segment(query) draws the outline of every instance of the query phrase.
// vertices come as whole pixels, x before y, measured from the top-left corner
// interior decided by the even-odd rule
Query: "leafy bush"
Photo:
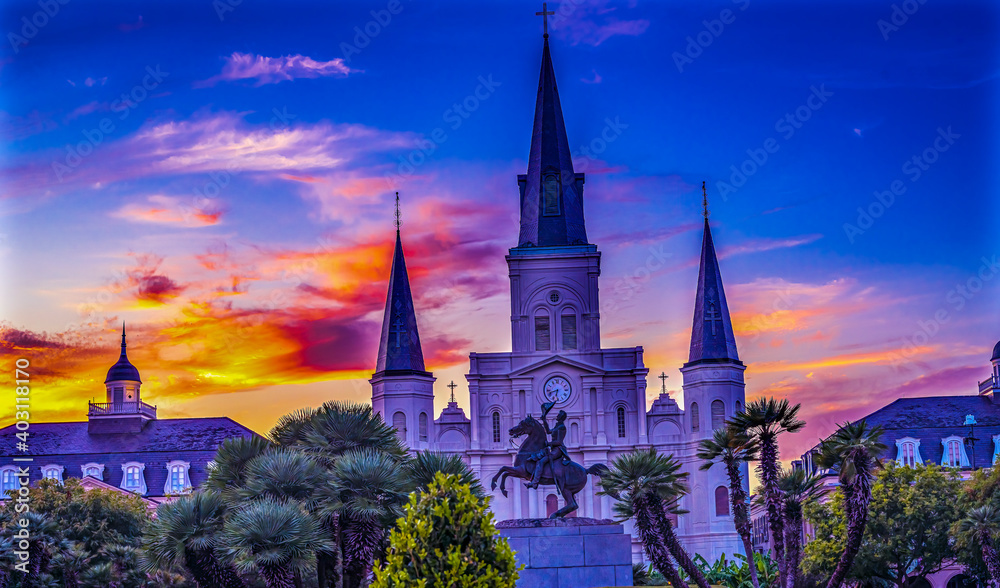
[[[724,553],[715,563],[710,564],[700,554],[696,554],[693,559],[707,579],[710,584],[722,586],[729,588],[752,588],[752,584],[748,560],[741,554],[734,554],[734,560],[727,560]],[[754,553],[753,563],[756,567],[761,588],[778,588],[779,584],[775,581],[777,574],[777,563],[766,554]],[[682,573],[683,580],[689,581],[686,575]]]
[[[513,552],[504,538],[498,538],[491,513],[487,510],[485,501],[475,495],[468,484],[462,484],[459,476],[437,473],[425,492],[411,494],[403,516],[392,531],[386,561],[376,569],[372,588],[514,588],[519,568],[516,564]]]

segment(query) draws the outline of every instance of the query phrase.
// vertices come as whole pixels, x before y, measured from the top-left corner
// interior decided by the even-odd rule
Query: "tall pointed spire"
[[[400,233],[399,197],[396,193],[396,240],[379,346],[376,373],[388,372],[393,374],[418,372],[425,373],[424,363],[418,333],[414,307],[406,269]]]
[[[567,136],[550,53],[548,35],[544,38],[541,68],[527,174],[519,176],[521,218],[518,247],[575,245],[587,243],[583,209],[583,192],[584,174],[576,174],[573,169],[571,152]]]
[[[691,341],[689,360],[688,365],[701,362],[716,363],[728,361],[740,363],[717,257],[708,219],[707,195],[703,184],[703,205],[704,229]]]
[[[141,382],[139,373],[137,369],[128,359],[126,351],[126,338],[125,323],[123,322],[121,341],[121,350],[119,360],[110,368],[106,378],[105,383],[112,381],[134,381]]]

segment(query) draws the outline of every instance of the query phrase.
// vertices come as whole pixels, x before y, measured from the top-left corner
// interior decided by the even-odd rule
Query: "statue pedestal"
[[[507,538],[519,564],[524,564],[525,568],[520,573],[516,588],[594,588],[633,585],[631,550],[631,537],[625,533],[622,525],[610,520],[573,517],[562,519],[517,519],[498,522],[496,526],[500,535]]]

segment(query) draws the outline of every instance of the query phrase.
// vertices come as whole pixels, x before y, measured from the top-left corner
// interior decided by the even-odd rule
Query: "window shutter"
[[[561,316],[562,344],[563,348],[568,350],[577,349],[577,326],[576,315],[568,313]]]
[[[535,317],[535,347],[536,351],[545,351],[550,350],[550,336],[549,317],[546,315],[540,315]]]

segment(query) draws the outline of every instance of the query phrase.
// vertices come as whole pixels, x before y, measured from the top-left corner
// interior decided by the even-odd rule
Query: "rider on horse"
[[[551,440],[541,454],[536,464],[531,481],[525,485],[530,488],[538,488],[545,465],[562,456],[562,465],[568,465],[571,461],[564,444],[567,431],[565,423],[567,414],[564,410],[560,410],[556,418],[556,425],[550,429],[546,416],[555,403],[551,402],[543,404],[541,420],[547,434],[551,436]]]

